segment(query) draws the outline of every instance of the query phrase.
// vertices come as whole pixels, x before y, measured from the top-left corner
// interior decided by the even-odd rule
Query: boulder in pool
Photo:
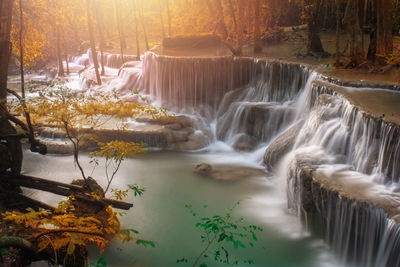
[[[193,172],[199,174],[207,176],[216,180],[227,181],[235,180],[245,178],[265,176],[264,170],[250,167],[246,166],[228,165],[212,165],[205,163],[200,163],[193,168]]]

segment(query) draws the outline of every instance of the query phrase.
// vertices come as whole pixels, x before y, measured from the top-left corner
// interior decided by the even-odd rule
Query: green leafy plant
[[[107,265],[107,263],[101,256],[97,261],[96,263],[92,263],[92,262],[90,263],[86,266],[84,267],[106,267]]]
[[[254,247],[256,242],[258,241],[257,232],[263,231],[261,227],[254,225],[244,225],[244,218],[234,219],[232,215],[233,210],[242,202],[238,201],[234,205],[225,215],[215,215],[211,217],[200,217],[190,204],[184,205],[194,217],[199,217],[199,221],[194,226],[202,230],[201,241],[204,245],[204,247],[194,260],[192,266],[207,267],[206,263],[201,262],[202,259],[213,258],[215,262],[217,262],[228,265],[253,264],[255,260],[247,259],[235,259],[231,258],[230,248],[232,245],[234,249],[250,247]],[[187,263],[190,261],[186,258],[177,259],[177,263]],[[203,208],[206,209],[208,206],[204,204]]]

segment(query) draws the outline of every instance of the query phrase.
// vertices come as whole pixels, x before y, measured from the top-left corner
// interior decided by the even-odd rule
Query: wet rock
[[[201,163],[197,165],[195,166],[197,167],[193,168],[193,172],[201,174],[207,174],[212,170],[212,166],[209,164],[205,163]]]
[[[46,127],[39,127],[41,128],[37,129],[37,133],[41,136],[39,137],[48,138],[66,138],[66,135],[64,131],[58,128]]]
[[[190,149],[188,150],[193,150],[202,148],[206,146],[210,141],[209,137],[202,132],[200,131],[196,131],[189,136],[189,140],[187,146]]]
[[[303,125],[304,121],[298,121],[276,138],[268,147],[265,152],[264,157],[264,163],[268,171],[272,171],[273,169],[283,157],[285,155],[293,148],[296,138],[299,132]]]
[[[226,181],[236,180],[238,179],[263,176],[266,174],[263,170],[249,167],[245,166],[227,165],[216,165],[212,166],[206,163],[201,163],[193,168],[192,172],[199,174],[204,175],[217,180]]]
[[[47,139],[40,139],[41,142],[46,145],[48,154],[73,154],[74,150],[74,146],[73,145],[70,141],[58,139],[51,140]]]
[[[165,128],[172,130],[178,130],[182,129],[182,125],[177,123],[172,123],[174,124],[169,124],[165,125]]]
[[[188,131],[180,130],[178,131],[171,131],[170,133],[171,139],[171,143],[186,141],[188,141],[190,133]]]
[[[326,121],[334,118],[339,116],[339,110],[340,109],[334,108],[340,106],[340,99],[332,95],[324,94],[323,94],[318,97],[312,110],[313,113],[316,114],[319,119],[320,122]]]
[[[250,151],[254,149],[257,143],[257,140],[249,135],[243,134],[238,137],[233,146],[236,149],[242,151]]]
[[[191,127],[193,125],[193,121],[192,118],[188,117],[189,116],[180,115],[175,117],[175,122],[181,125],[183,126],[181,127]]]
[[[138,122],[153,124],[165,125],[178,124],[182,127],[180,128],[192,127],[194,122],[193,119],[187,116],[182,115],[174,116],[168,117],[170,118],[162,119],[154,118],[149,115],[145,114],[147,115],[141,115],[134,119]]]
[[[171,149],[173,150],[180,151],[187,151],[196,150],[204,147],[209,143],[211,139],[201,131],[196,131],[194,132],[188,136],[188,141],[184,142],[178,142],[171,145]]]
[[[188,133],[189,135],[194,133],[195,131],[196,130],[192,127],[186,127],[183,129],[181,130],[184,131]]]
[[[244,133],[255,138],[260,141],[268,141],[290,123],[293,119],[294,109],[290,107],[280,105],[272,104],[248,103],[236,102],[231,105],[225,115],[218,119],[217,130],[218,139],[225,140],[231,136],[240,133]]]

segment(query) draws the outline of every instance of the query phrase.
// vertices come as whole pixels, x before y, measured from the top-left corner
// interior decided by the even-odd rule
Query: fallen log
[[[106,198],[98,199],[94,198],[90,195],[86,194],[79,194],[79,193],[73,196],[80,201],[84,201],[89,203],[93,205],[100,206],[106,206],[110,205],[115,208],[126,210],[128,210],[132,207],[134,206],[132,205],[134,204],[121,201]]]
[[[79,186],[44,179],[20,174],[16,175],[17,174],[8,175],[7,180],[11,183],[18,186],[22,186],[43,191],[50,192],[58,195],[67,196],[74,194],[78,192],[83,192],[83,188]]]
[[[15,174],[7,173],[4,180],[15,186],[21,186],[29,188],[48,192],[63,196],[68,196],[73,195],[81,200],[83,200],[92,204],[100,206],[109,205],[119,209],[129,210],[134,204],[121,201],[106,198],[98,199],[95,198],[86,192],[84,188],[80,186],[50,180],[19,174]]]
[[[36,254],[37,250],[37,248],[29,241],[21,237],[9,236],[3,236],[1,237],[0,238],[0,248],[6,248],[13,247],[22,249],[26,252],[30,253],[31,254]]]

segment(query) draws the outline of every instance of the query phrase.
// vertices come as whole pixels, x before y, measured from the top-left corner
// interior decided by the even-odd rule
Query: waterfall
[[[252,60],[245,58],[224,57],[212,58],[186,58],[162,56],[147,51],[144,57],[143,64],[143,76],[144,87],[149,95],[153,96],[161,106],[172,108],[175,110],[192,110],[195,106],[197,110],[202,108],[211,110],[215,112],[225,94],[229,91],[240,86],[248,83],[250,78],[249,75],[253,66]]]
[[[297,147],[303,145],[318,144],[322,146],[329,152],[343,157],[344,163],[354,166],[354,169],[360,172],[371,175],[377,182],[384,183],[398,183],[400,180],[400,130],[398,126],[390,122],[386,122],[381,118],[375,118],[351,104],[343,97],[330,91],[325,88],[315,87],[311,87],[312,92],[312,99],[308,100],[314,103],[317,96],[326,93],[335,94],[334,101],[327,106],[320,105],[313,111],[319,115],[313,117],[312,111],[306,127],[303,128],[297,141]]]
[[[323,235],[334,251],[341,256],[344,265],[369,267],[400,266],[400,225],[397,216],[398,212],[397,203],[389,200],[400,196],[395,196],[385,187],[366,181],[362,174],[345,169],[341,171],[336,170],[334,175],[341,174],[341,179],[347,180],[354,188],[352,194],[345,194],[334,186],[326,185],[319,175],[333,179],[329,174],[331,166],[318,169],[309,166],[316,162],[310,155],[300,153],[291,156],[288,180],[288,194],[289,206],[294,209],[304,220],[308,215],[316,213],[323,226]],[[375,199],[375,205],[369,202],[368,198]],[[324,158],[321,154],[317,156]],[[354,198],[359,194],[358,199]]]
[[[294,120],[294,99],[304,87],[311,73],[309,69],[296,64],[286,64],[279,62],[270,62],[266,60],[257,60],[246,58],[227,57],[207,58],[189,58],[162,56],[147,52],[144,57],[143,66],[144,86],[147,93],[155,98],[158,104],[177,110],[183,110],[187,112],[194,108],[204,116],[217,120],[216,127],[217,138],[232,145],[241,137],[246,136],[256,142],[268,142]]]
[[[288,169],[287,178],[288,205],[300,217],[309,221],[311,215],[316,213],[323,224],[325,238],[335,251],[342,256],[343,262],[351,265],[376,267],[381,266],[400,266],[400,257],[398,253],[400,246],[400,225],[397,218],[400,196],[392,190],[398,186],[400,166],[400,131],[398,126],[379,118],[375,118],[361,110],[335,91],[312,85],[302,94],[307,96],[306,104],[311,107],[301,128],[293,138],[294,142],[291,152],[284,158],[287,163],[283,167]]]
[[[107,90],[115,90],[129,96],[135,89],[144,92],[158,104],[174,111],[202,115],[205,123],[211,127],[216,139],[236,149],[260,151],[259,143],[263,143],[266,150],[264,159],[267,169],[278,179],[287,179],[288,207],[310,224],[314,213],[321,221],[325,239],[347,264],[361,266],[400,266],[400,245],[399,222],[397,218],[400,197],[397,193],[400,181],[400,127],[379,117],[374,117],[353,104],[331,87],[332,83],[327,82],[327,86],[316,85],[315,81],[326,79],[314,71],[302,65],[257,59],[233,57],[200,58],[160,56],[148,51],[141,62],[128,63],[119,70],[118,78],[102,87]],[[118,66],[118,59],[109,56],[108,66]],[[83,63],[90,60],[89,53],[76,61]]]
[[[252,76],[252,78],[249,84],[229,92],[225,95],[218,110],[217,119],[217,135],[219,139],[224,140],[232,145],[237,139],[244,135],[249,136],[259,142],[268,142],[295,120],[295,111],[294,100],[298,97],[299,93],[303,90],[309,79],[313,79],[310,74],[310,70],[298,65],[287,64],[279,62],[270,62],[263,60],[255,60]]]
[[[104,66],[110,68],[119,68],[123,65],[122,58],[120,54],[113,54],[105,52],[103,53],[104,61]],[[80,56],[74,57],[73,57],[71,61],[79,65],[86,66],[93,65],[94,63],[93,62],[91,49],[88,49],[86,53]],[[135,55],[124,55],[124,62],[134,61],[137,60]],[[97,51],[98,62],[100,67],[101,67],[101,55],[100,51]]]
[[[397,183],[400,179],[400,129],[395,125],[372,117],[351,104],[346,99],[329,89],[315,86],[313,82],[321,78],[315,72],[302,65],[257,59],[230,57],[203,58],[162,56],[149,52],[144,55],[142,85],[145,91],[161,105],[177,110],[189,112],[198,112],[211,120],[216,119],[215,133],[218,139],[232,146],[244,140],[248,143],[255,143],[259,142],[270,143],[295,121],[305,119],[304,125],[298,133],[294,148],[316,145],[328,153],[336,156],[335,163],[349,164],[357,171],[374,176],[375,181],[382,183]],[[335,95],[324,103],[317,103],[321,94]]]
[[[400,182],[400,130],[398,126],[367,114],[356,107],[328,86],[315,85],[314,81],[321,79],[316,72],[298,64],[284,63],[275,61],[227,56],[211,58],[161,56],[148,51],[143,57],[143,62],[128,62],[119,70],[118,77],[100,87],[102,91],[114,91],[134,99],[139,98],[138,92],[147,93],[151,99],[161,106],[169,108],[174,111],[201,115],[206,118],[209,124],[215,119],[215,137],[231,146],[241,143],[238,147],[253,149],[258,142],[270,144],[295,122],[304,120],[304,126],[298,131],[293,149],[306,146],[318,146],[327,153],[336,156],[335,163],[352,165],[355,170],[372,176],[376,182],[387,184]],[[119,66],[120,56],[106,53],[107,65],[111,67]],[[90,49],[85,55],[75,59],[76,63],[83,64],[90,59]],[[333,95],[333,98],[319,97],[325,94]],[[127,60],[131,59],[135,56],[127,56]]]

